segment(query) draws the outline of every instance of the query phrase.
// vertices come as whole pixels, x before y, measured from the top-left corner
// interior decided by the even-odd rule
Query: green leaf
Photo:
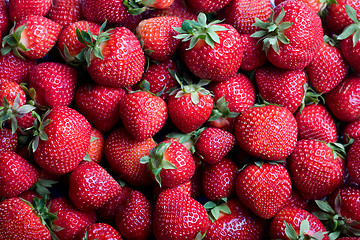
[[[267,30],[270,24],[271,23],[265,22],[264,22],[258,18],[256,17],[255,16],[255,21],[252,25],[252,26],[261,28],[262,29]]]
[[[220,211],[226,214],[231,214],[231,211],[227,204],[224,203],[224,204],[219,205],[218,207],[219,211]]]
[[[359,41],[360,37],[360,28],[356,30],[354,34],[352,39],[353,43],[353,47],[355,47],[356,43]]]
[[[91,162],[92,160],[89,154],[87,152],[83,158],[84,161]]]
[[[100,48],[96,47],[93,49],[94,56],[100,59],[104,60],[104,58],[102,52],[101,53]]]
[[[352,25],[347,26],[344,30],[337,38],[337,40],[342,40],[347,38],[351,35],[358,29],[360,28],[356,25],[354,24],[350,24]]]
[[[325,232],[319,231],[320,232],[316,232],[311,235],[312,238],[318,240],[323,240],[325,235]]]
[[[0,49],[1,52],[2,57],[3,56],[9,53],[12,49],[10,46],[6,46],[8,47],[1,48],[1,51]]]
[[[44,141],[48,141],[48,137],[46,133],[44,132],[46,131],[40,131],[39,134],[39,138]]]
[[[279,34],[278,37],[278,41],[279,39],[281,43],[282,42],[284,44],[289,44],[289,39],[283,34]]]
[[[36,109],[37,108],[31,105],[26,104],[22,106],[17,110],[18,114],[23,115],[24,115]]]
[[[189,95],[191,96],[191,100],[193,104],[198,105],[200,101],[199,96],[200,95],[196,92],[193,92]]]
[[[346,4],[345,7],[345,9],[348,15],[351,19],[352,21],[353,19],[354,23],[358,23],[359,21],[357,19],[357,14],[355,9],[350,6]]]
[[[191,49],[195,46],[199,39],[195,37],[194,37],[192,38],[191,38],[189,46],[186,50],[190,50]]]
[[[91,136],[90,141],[90,143],[94,142],[98,139],[100,139],[94,136]]]
[[[285,12],[283,8],[282,9],[281,11],[275,20],[274,23],[277,25],[279,25],[280,21],[281,22],[285,15]]]
[[[322,221],[326,221],[332,219],[332,215],[329,214],[321,211],[319,211],[311,213],[320,220]]]
[[[328,203],[325,202],[320,200],[315,200],[315,202],[319,208],[325,212],[333,214],[335,214],[335,212]]]
[[[177,167],[172,163],[166,160],[163,160],[161,163],[162,168],[165,169],[177,169]]]
[[[214,41],[212,42],[220,43],[220,40],[218,35],[213,31],[208,31],[207,33],[209,37]]]
[[[250,37],[257,38],[261,38],[267,35],[268,33],[268,32],[264,30],[260,30],[258,31],[257,31],[251,35],[250,36]]]
[[[205,14],[201,12],[200,14],[199,12],[197,19],[198,23],[204,26],[206,25],[207,18]]]
[[[339,231],[335,231],[337,232],[333,232],[328,235],[330,240],[335,240],[336,239],[340,236],[341,232]]]
[[[208,30],[214,31],[215,32],[224,31],[228,31],[229,29],[223,26],[214,24],[214,25],[209,26]]]
[[[294,24],[290,22],[285,22],[279,25],[278,26],[278,31],[282,32],[283,31],[289,28]]]
[[[300,223],[300,234],[303,235],[307,234],[310,229],[310,225],[308,219],[308,217]]]
[[[285,229],[285,233],[287,237],[291,240],[295,240],[298,239],[297,233],[296,232],[292,226],[293,225],[289,225],[286,221],[284,221],[285,227],[286,225]]]
[[[218,207],[214,207],[216,208],[211,209],[211,213],[213,217],[215,220],[219,219],[220,213],[220,212]]]
[[[150,157],[148,156],[144,156],[142,157],[141,157],[139,161],[140,161],[141,164],[148,164],[150,160]]]
[[[205,209],[208,210],[212,209],[216,207],[216,205],[213,201],[209,201],[205,203],[204,206]]]
[[[147,80],[143,80],[140,84],[141,85],[139,85],[142,90],[148,92],[150,91],[150,84]]]

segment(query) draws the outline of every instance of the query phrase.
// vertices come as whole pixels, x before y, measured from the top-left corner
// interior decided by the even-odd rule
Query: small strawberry
[[[360,167],[359,169],[360,163],[360,140],[356,140],[351,146],[348,153],[347,164],[347,169],[350,176],[356,183],[360,185]]]
[[[18,144],[18,136],[16,132],[14,133],[12,133],[11,129],[4,128],[0,128],[0,153],[6,151],[16,151]]]
[[[81,8],[81,4],[83,0],[52,0],[52,3],[50,9],[49,8],[48,18],[59,24],[63,27],[64,27],[82,19]]]
[[[33,60],[26,59],[22,59],[16,56],[11,52],[3,56],[0,53],[0,78],[6,79],[10,81],[10,80],[19,84],[22,83],[26,83],[28,79],[29,74],[34,67],[36,66],[36,62]]]
[[[25,1],[21,0],[9,0],[9,16],[11,21],[13,22],[17,22],[21,20],[25,17],[29,15],[33,15],[46,16],[49,11],[51,4],[51,0],[29,0]]]
[[[85,240],[83,239],[90,240],[109,240],[107,239],[116,240],[121,240],[123,239],[118,231],[115,230],[111,225],[104,223],[94,223],[87,226],[87,227],[82,230],[80,234],[78,234],[78,240]]]
[[[104,156],[104,151],[105,141],[104,136],[98,129],[94,128],[92,128],[90,134],[90,144],[88,148],[85,156],[89,158],[85,160],[90,160],[96,162],[96,163],[100,163],[102,160]]]
[[[259,67],[260,67],[266,63],[267,59],[264,51],[262,51],[262,48],[260,44],[257,44],[257,39],[254,38],[249,35],[251,34],[241,34],[240,37],[241,44],[243,45],[244,49],[243,57],[240,69],[248,71],[251,71]]]
[[[204,0],[187,0],[188,5],[194,10],[197,12],[210,13],[215,12],[226,6],[231,0],[212,0],[208,1]]]
[[[355,9],[355,18],[360,16],[360,5],[358,1],[356,0],[336,0],[336,2],[332,2],[328,9],[328,13],[326,16],[326,22],[327,26],[332,32],[336,34],[340,34],[346,27],[352,23],[352,18],[347,15],[346,6],[347,5]]]

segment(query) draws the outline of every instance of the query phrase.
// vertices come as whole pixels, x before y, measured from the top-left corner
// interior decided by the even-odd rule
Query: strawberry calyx
[[[356,44],[359,41],[360,37],[360,22],[357,18],[356,10],[350,6],[349,5],[345,5],[345,9],[349,17],[354,23],[347,26],[343,31],[337,38],[337,40],[343,40],[351,36],[352,35],[353,48]]]
[[[164,86],[158,93],[154,93],[150,91],[150,84],[147,80],[143,80],[139,85],[139,86],[141,90],[133,91],[132,91],[129,93],[141,91],[147,92],[154,96],[160,97],[164,92],[166,88],[166,83]]]
[[[345,147],[347,147],[346,146],[340,143],[332,142],[328,143],[321,141],[322,142],[326,144],[332,151],[333,155],[333,157],[335,160],[338,156],[342,158],[342,159],[346,159],[347,155]]]
[[[321,100],[324,104],[325,102],[325,100],[321,93],[318,93],[306,83],[303,86],[305,94],[304,95],[299,109],[301,116],[302,114],[302,110],[303,110],[305,106],[312,104],[318,104]]]
[[[202,128],[200,128],[194,131],[189,133],[173,132],[170,133],[166,135],[167,138],[174,139],[178,139],[179,143],[183,144],[190,152],[194,154],[196,151],[195,147],[195,143],[199,137],[202,131],[203,131],[207,128],[204,127]]]
[[[30,131],[31,131],[33,137],[28,146],[30,152],[34,153],[36,150],[39,144],[40,140],[45,141],[49,140],[48,139],[48,137],[44,130],[44,129],[51,121],[51,119],[46,119],[45,121],[46,116],[48,115],[50,111],[47,111],[41,118],[40,115],[38,113],[34,112],[32,113],[35,118],[35,120],[33,126],[25,130]]]
[[[191,20],[186,20],[182,23],[181,27],[173,27],[174,30],[180,34],[173,37],[180,39],[184,42],[190,41],[189,46],[186,50],[190,50],[197,44],[199,40],[202,40],[212,48],[214,48],[215,44],[216,43],[220,44],[220,40],[217,32],[224,31],[228,31],[228,29],[225,27],[217,24],[223,21],[215,20],[207,24],[207,17],[205,13],[200,13],[197,17],[197,21]]]
[[[336,0],[319,0],[320,3],[322,3],[322,5],[318,13],[318,14],[323,21],[325,21],[325,19],[328,13],[328,7],[332,5],[333,4],[338,4]]]
[[[2,43],[2,49],[0,50],[2,55],[4,56],[5,55],[11,51],[18,57],[22,59],[26,59],[20,54],[19,49],[24,52],[29,51],[30,51],[21,41],[21,35],[24,30],[25,30],[27,24],[19,26],[15,31],[16,22],[14,25],[12,29],[10,30],[10,34],[4,37]]]
[[[255,16],[255,23],[252,24],[252,26],[261,28],[262,30],[257,31],[250,36],[256,38],[260,38],[258,42],[263,42],[263,47],[261,48],[265,51],[266,55],[271,47],[276,53],[280,53],[280,43],[285,44],[289,44],[289,40],[284,33],[285,30],[291,27],[293,23],[289,22],[282,22],[285,14],[283,7],[280,13],[274,20],[274,13],[273,9],[270,17],[266,20],[269,22],[264,22]]]
[[[54,180],[40,178],[31,188],[35,190],[39,195],[39,196],[44,197],[49,196],[51,194],[49,190],[53,185],[58,183],[58,181],[54,181]]]
[[[215,121],[222,117],[233,118],[237,117],[240,113],[236,112],[230,112],[229,107],[228,108],[229,102],[227,101],[225,101],[225,95],[222,96],[222,97],[218,99],[214,105],[212,112],[208,120],[209,121]]]
[[[289,225],[286,221],[284,221],[285,227],[285,233],[287,237],[291,240],[296,240],[300,239],[307,240],[314,239],[319,240],[323,239],[326,233],[321,231],[320,231],[313,233],[309,233],[310,229],[310,224],[308,220],[309,217],[308,217],[300,223],[300,229],[298,234],[290,223]]]
[[[206,235],[206,230],[205,233],[202,233],[200,230],[196,236],[195,236],[194,240],[200,240],[204,239]]]
[[[227,198],[222,198],[217,201],[217,203],[213,202],[214,201],[209,201],[204,204],[204,208],[205,208],[208,214],[210,220],[213,222],[217,220],[222,216],[226,214],[231,214],[231,211],[227,204]]]
[[[133,15],[137,15],[142,13],[147,10],[148,6],[150,6],[156,1],[154,0],[123,0],[123,4],[127,9],[129,13]]]

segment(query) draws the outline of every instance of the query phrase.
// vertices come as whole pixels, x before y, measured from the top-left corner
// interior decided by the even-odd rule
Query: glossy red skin
[[[121,234],[125,239],[134,240],[146,240],[151,233],[152,213],[153,207],[149,201],[141,192],[135,190],[130,193],[125,201],[121,204],[116,213],[115,218],[115,224],[116,228]]]
[[[28,76],[32,69],[36,66],[36,62],[34,60],[26,59],[24,60],[15,56],[12,52],[9,52],[9,53],[3,56],[0,53],[0,78],[6,79],[10,81],[10,80],[17,83],[23,83],[27,82]]]
[[[161,193],[157,200],[153,214],[153,223],[152,227],[156,240],[177,240],[194,239],[197,234],[201,231],[202,235],[208,229],[210,222],[205,208],[197,201],[185,194],[174,189],[168,189]]]
[[[291,225],[298,234],[299,234],[301,221],[305,220],[307,217],[310,225],[309,234],[311,234],[319,231],[326,232],[326,230],[322,223],[315,216],[308,212],[302,209],[298,208],[283,208],[274,218],[270,224],[270,231],[269,229],[271,239],[288,239],[285,233],[285,225],[284,221]],[[329,238],[326,233],[323,240],[328,240]]]
[[[151,4],[147,6],[150,7],[157,9],[165,9],[171,6],[174,1],[175,0],[156,0]]]
[[[11,129],[3,128],[4,129],[0,129],[0,153],[6,151],[15,151],[18,145],[18,137],[17,133],[12,134],[12,130]]]
[[[90,143],[90,136],[91,126],[84,116],[79,113],[75,110],[67,107],[56,107],[51,110],[46,119],[51,119],[50,123],[44,128],[44,130],[48,137],[47,141],[40,140],[39,145],[33,156],[38,165],[51,173],[61,175],[70,172],[75,169],[82,160],[85,155]]]
[[[150,58],[156,61],[162,61],[169,60],[175,52],[180,44],[181,40],[173,37],[179,34],[172,27],[181,27],[182,19],[177,17],[169,16],[161,16],[142,20],[138,25],[136,29],[136,36],[140,41],[145,52]]]
[[[323,5],[324,4],[319,1],[321,0],[301,0],[310,7],[314,12],[318,13],[321,8]],[[275,5],[281,4],[279,3],[283,2],[287,0],[276,0],[274,1]]]
[[[107,161],[114,172],[118,177],[135,186],[142,186],[151,184],[153,181],[151,175],[151,173],[148,169],[147,165],[141,164],[139,160],[142,157],[148,155],[151,149],[156,146],[155,141],[151,138],[144,140],[140,141],[133,138],[126,130],[122,128],[118,128],[111,132],[108,136],[105,143],[105,154]]]
[[[63,27],[75,22],[81,20],[83,16],[82,17],[81,8],[81,4],[82,0],[53,0],[52,4],[49,11],[48,18],[59,24]]]
[[[349,152],[348,151],[347,165],[347,169],[350,176],[359,186],[360,184],[360,140],[356,140],[351,146]]]
[[[360,68],[358,64],[357,63],[359,62],[360,58],[360,45],[358,41],[355,45],[356,46],[353,45],[352,34],[351,36],[345,39],[340,41],[340,49],[344,57],[348,63],[355,71],[355,72],[360,73]]]
[[[226,6],[231,0],[187,0],[187,4],[195,11],[197,12],[210,13],[215,12]]]
[[[98,129],[94,128],[92,128],[90,134],[92,138],[98,138],[93,141],[90,140],[90,144],[87,151],[92,161],[97,162],[95,163],[100,163],[104,156],[104,151],[105,141],[104,136]]]
[[[355,139],[360,138],[360,119],[356,120],[347,124],[344,129],[343,132],[343,141],[346,143],[348,143],[349,139]]]
[[[299,192],[299,191],[294,188],[293,188],[290,196],[286,202],[283,208],[287,208],[289,207],[305,209],[307,206],[309,202],[309,200],[304,199]]]
[[[239,173],[236,179],[235,185],[237,197],[239,198],[242,203],[258,216],[264,219],[269,219],[275,216],[282,208],[290,196],[292,189],[290,176],[286,168],[278,164],[274,165],[267,163],[263,163],[261,168],[253,164],[249,165]]]
[[[117,27],[110,31],[111,35],[109,40],[104,45],[102,52],[104,60],[97,58],[93,58],[87,69],[92,79],[98,84],[113,87],[129,87],[140,81],[142,75],[144,70],[145,62],[145,56],[140,44],[140,43],[134,34],[128,29],[124,27]]]
[[[223,160],[230,150],[235,146],[236,141],[234,135],[229,132],[216,128],[208,128],[202,131],[195,144],[196,152],[201,156],[202,160],[210,164],[216,164]]]
[[[36,15],[45,16],[48,12],[50,8],[51,4],[51,0],[10,0],[9,3],[9,17],[12,22],[16,21],[17,22],[29,15]]]
[[[305,93],[304,89],[304,85],[307,81],[306,73],[302,70],[294,71],[286,70],[271,66],[267,66],[256,69],[255,74],[256,83],[259,90],[259,94],[268,102],[286,107],[290,112],[294,113],[298,108],[300,106]]]
[[[287,108],[272,105],[268,105],[261,107],[254,107],[245,111],[237,118],[237,122],[235,124],[235,134],[238,145],[250,155],[266,160],[275,161],[284,159],[289,156],[295,147],[297,139],[297,124],[295,118]]]
[[[307,75],[310,83],[314,90],[319,93],[326,93],[330,91],[338,85],[346,76],[348,72],[349,67],[342,54],[338,48],[330,45],[326,43],[323,43],[319,50],[310,63],[306,68]]]
[[[231,159],[225,158],[220,162],[214,165],[209,165],[205,166],[202,176],[201,183],[203,192],[206,197],[210,200],[215,202],[223,198],[228,198],[232,197],[235,192],[235,180],[239,169],[235,163]]]
[[[58,219],[54,221],[54,225],[61,227],[63,229],[55,233],[60,239],[65,240],[69,240],[74,239],[77,234],[83,229],[89,225],[95,223],[97,220],[96,212],[92,211],[85,212],[77,210],[67,197],[62,196],[52,199],[50,204],[49,211],[52,213],[57,213]]]
[[[329,8],[328,9],[328,13],[326,17],[326,22],[327,26],[333,33],[337,34],[341,34],[345,27],[353,23],[353,22],[349,17],[346,12],[345,7],[345,5],[348,5],[355,9],[358,19],[360,16],[360,3],[356,0],[337,0],[337,4],[331,4]]]
[[[328,93],[324,95],[327,106],[331,113],[337,118],[342,121],[351,122],[357,120],[360,116],[360,90],[359,92],[360,86],[360,77],[354,76],[347,76],[338,86]]]
[[[95,223],[90,225],[83,229],[76,239],[81,240],[85,237],[85,232],[87,235],[87,240],[109,240],[107,239],[116,240],[121,240],[123,239],[118,231],[115,230],[111,225],[104,223]]]
[[[255,88],[252,82],[244,75],[240,73],[234,74],[234,76],[223,82],[219,82],[213,83],[208,87],[214,94],[214,100],[215,104],[224,94],[225,101],[229,102],[228,107],[231,112],[236,112],[240,113],[254,105],[255,101]]]
[[[211,224],[205,236],[204,240],[245,240],[249,239],[258,240],[262,239],[265,229],[265,221],[255,215],[238,200],[236,199],[228,199],[227,204],[230,209],[231,214],[225,214],[217,220]]]
[[[287,164],[294,185],[299,191],[305,199],[321,199],[328,195],[341,186],[344,176],[344,168],[345,170],[344,162],[339,156],[334,160],[332,150],[323,143],[318,141],[302,139],[304,140],[299,140],[293,152],[288,159]]]
[[[6,7],[4,2],[2,1],[0,4],[0,37],[2,34],[2,36],[6,35],[10,27],[10,23],[8,13],[8,9]]]
[[[37,240],[41,239],[46,240],[50,240],[51,238],[49,230],[42,224],[39,218],[33,211],[30,206],[29,206],[18,197],[4,199],[0,203],[0,236],[4,239],[22,239],[25,235],[27,240]]]
[[[12,106],[17,95],[19,95],[20,101],[20,106],[24,105],[26,102],[26,95],[21,86],[17,83],[9,81],[10,82],[5,82],[0,84],[0,106],[4,106],[3,98],[4,99],[5,97],[11,106]]]
[[[83,162],[71,173],[70,180],[69,196],[71,201],[76,207],[78,209],[82,211],[89,211],[94,210],[100,207],[116,195],[119,194],[122,189],[118,182],[103,168],[95,162]]]
[[[265,64],[267,60],[265,53],[262,49],[262,48],[261,44],[258,44],[258,39],[254,38],[250,36],[252,34],[241,34],[240,37],[241,43],[244,47],[243,59],[241,64],[240,69],[248,71],[251,71]]]
[[[155,96],[148,92],[142,91],[137,91],[128,94],[121,98],[119,104],[118,113],[126,130],[137,140],[141,141],[153,137],[164,125],[168,117],[167,104],[161,97]]]
[[[185,133],[189,133],[195,130],[205,123],[208,119],[212,111],[213,105],[213,98],[209,95],[203,95],[199,92],[199,102],[196,106],[191,100],[190,94],[186,94],[179,98],[175,98],[176,94],[172,95],[168,98],[168,113],[171,120],[174,124],[181,132]]]
[[[75,96],[75,101],[78,109],[87,119],[93,125],[102,132],[105,133],[109,131],[120,121],[120,117],[118,113],[119,104],[120,100],[124,97],[126,93],[124,89],[120,88],[114,88],[100,85],[96,84],[86,84],[77,88]]]
[[[168,8],[164,9],[155,9],[151,11],[148,11],[145,13],[149,14],[149,17],[168,16],[175,16],[180,18],[184,21],[185,20],[192,20],[197,18],[197,16],[195,12],[188,6],[186,6],[184,1],[182,0],[175,0]]]
[[[39,180],[39,172],[36,168],[23,158],[15,152],[10,151],[1,152],[0,159],[0,197],[14,197],[27,190]]]
[[[335,123],[331,115],[323,105],[319,104],[312,104],[304,107],[303,111],[297,111],[295,116],[298,124],[298,139],[313,139],[327,142],[336,142],[337,138],[337,131]]]
[[[214,48],[207,44],[203,40],[199,40],[191,50],[185,50],[189,47],[190,41],[182,42],[180,44],[179,51],[181,52],[181,56],[186,65],[193,74],[202,79],[208,79],[212,81],[224,81],[233,76],[234,76],[240,67],[244,49],[240,41],[240,35],[235,28],[228,24],[217,24],[230,30],[217,32],[220,43],[215,43]]]
[[[194,197],[191,195],[192,189],[192,181],[193,177],[188,181],[173,188],[171,189],[176,189],[176,190],[186,194],[187,195],[191,197]],[[161,192],[171,188],[165,187],[160,187],[160,185],[156,184],[153,187],[152,194],[153,192],[153,198],[156,202],[156,200],[159,196]]]
[[[319,49],[323,41],[323,30],[320,17],[304,3],[302,1],[294,0],[289,0],[277,5],[274,9],[275,14],[274,19],[278,16],[280,12],[284,9],[285,13],[283,20],[283,22],[292,22],[293,24],[291,27],[283,31],[284,35],[289,39],[289,44],[284,44],[280,43],[279,49],[280,49],[278,53],[271,48],[269,50],[267,56],[268,60],[277,67],[292,70],[300,70],[306,67],[312,60]]]

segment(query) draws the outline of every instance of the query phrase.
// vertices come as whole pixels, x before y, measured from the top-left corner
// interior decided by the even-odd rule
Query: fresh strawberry
[[[119,207],[116,213],[115,218],[115,224],[116,228],[121,234],[126,239],[131,239],[146,240],[149,236],[151,232],[152,213],[153,207],[149,201],[141,192],[134,190],[129,194],[127,198]]]
[[[350,139],[355,139],[360,138],[360,119],[356,120],[347,124],[346,125],[343,131],[343,139],[344,143],[348,143]]]
[[[169,189],[174,189],[183,193],[187,195],[193,197],[191,196],[192,188],[192,181],[190,180],[173,188],[165,187],[160,187],[160,185],[156,184],[153,187],[152,192],[153,198],[156,202],[156,200],[159,196],[161,192],[166,190]]]
[[[89,225],[95,223],[97,219],[96,213],[93,211],[84,212],[77,210],[73,204],[71,203],[69,199],[63,196],[61,196],[51,200],[49,210],[52,213],[57,213],[58,219],[52,223],[57,226],[57,230],[55,227],[54,231],[56,235],[59,239],[66,240],[74,239],[77,234],[83,229]]]
[[[67,107],[56,107],[51,110],[42,123],[36,123],[40,126],[37,135],[31,145],[34,152],[34,159],[38,165],[53,174],[64,174],[74,170],[84,157],[90,143],[90,136],[91,126],[84,116],[79,113],[75,110]]]
[[[324,143],[314,140],[303,139],[298,141],[294,150],[288,159],[287,165],[292,178],[292,181],[294,185],[299,191],[305,199],[321,199],[328,195],[341,186],[344,176],[344,162],[341,156],[335,155],[334,154],[332,149]]]
[[[323,30],[320,17],[303,2],[296,0],[288,0],[276,6],[267,23],[257,19],[253,25],[262,29],[251,36],[253,37],[260,38],[263,44],[263,48],[267,54],[267,57],[270,62],[277,67],[292,70],[300,70],[307,66],[312,60],[320,48],[323,41]]]
[[[350,176],[356,183],[360,185],[360,167],[359,169],[360,163],[360,140],[356,140],[351,146],[348,153],[347,164],[347,170]]]
[[[79,240],[85,240],[83,239],[90,240],[109,240],[107,239],[116,240],[121,240],[123,239],[118,231],[115,230],[111,225],[104,223],[94,223],[90,225],[89,225],[81,231],[77,238]]]
[[[328,9],[328,13],[326,16],[326,22],[327,26],[332,32],[336,34],[340,34],[344,29],[346,27],[352,23],[352,20],[347,14],[345,7],[347,5],[355,9],[355,18],[360,16],[360,3],[356,0],[336,0],[336,2],[331,4]]]
[[[200,78],[207,79],[214,81],[224,81],[235,75],[241,64],[244,49],[240,42],[240,36],[236,29],[230,25],[226,24],[219,24],[220,20],[216,20],[208,24],[205,13],[200,13],[198,16],[197,21],[189,20],[184,21],[181,28],[174,28],[180,34],[175,37],[182,40],[179,49],[182,59],[193,74]]]
[[[52,3],[51,0],[29,0],[25,1],[21,0],[9,0],[9,14],[10,20],[14,22],[18,22],[28,15],[36,15],[45,16],[49,11],[50,7]]]
[[[214,105],[211,115],[206,124],[206,126],[213,128],[216,128],[233,133],[234,129],[234,126],[236,118],[240,113],[234,112],[230,112],[228,105],[229,105],[229,102],[225,101],[225,95],[222,96],[222,97],[218,99]]]
[[[84,211],[89,211],[94,210],[100,207],[116,195],[120,193],[121,187],[109,173],[103,168],[95,162],[83,162],[72,171],[69,184],[70,186],[69,191],[69,195],[71,202],[75,205],[77,209]]]
[[[108,162],[112,170],[120,178],[124,179],[128,183],[135,186],[144,185],[148,185],[152,183],[151,173],[146,166],[140,163],[140,158],[146,155],[148,155],[151,149],[156,146],[155,141],[151,138],[144,140],[137,140],[132,137],[126,130],[122,128],[118,128],[111,132],[108,136],[105,143],[105,155]]]
[[[280,105],[286,107],[290,112],[294,113],[301,103],[305,93],[304,85],[307,81],[306,75],[303,70],[286,70],[271,66],[267,66],[256,69],[255,74],[256,83],[259,90],[259,93],[267,102]]]
[[[223,198],[230,198],[235,192],[235,180],[238,172],[238,168],[236,164],[231,160],[226,158],[214,165],[206,165],[202,174],[202,189],[204,194],[209,200],[213,201],[217,201]]]
[[[231,0],[212,0],[208,1],[204,0],[187,0],[188,5],[194,10],[197,12],[210,13],[215,12],[226,6]]]
[[[126,130],[137,140],[142,141],[152,137],[163,127],[167,119],[168,115],[167,107],[166,103],[163,99],[156,95],[150,93],[149,90],[150,86],[145,87],[143,91],[137,91],[131,92],[120,99],[118,113]]]
[[[286,202],[283,208],[287,208],[291,207],[296,208],[306,209],[307,205],[308,207],[309,200],[304,199],[297,189],[293,188],[292,187],[292,191],[290,196]]]
[[[48,18],[59,24],[63,27],[64,27],[82,19],[81,8],[81,4],[82,0],[53,0],[49,11]]]
[[[9,82],[5,82],[0,84],[0,106],[4,106],[5,102],[4,103],[4,99],[5,97],[7,101],[12,107],[14,104],[15,100],[18,95],[19,99],[19,105],[21,106],[25,104],[26,102],[26,95],[21,86],[17,83],[10,81]]]
[[[177,48],[180,43],[180,39],[173,38],[177,35],[177,32],[172,28],[176,27],[180,27],[182,23],[181,19],[177,17],[167,16],[161,16],[142,20],[139,24],[136,29],[136,35],[142,45],[145,53],[152,59],[156,61],[162,61],[169,60],[175,52]]]
[[[153,214],[153,232],[157,240],[165,240],[172,239],[177,240],[194,239],[198,234],[201,235],[205,233],[210,223],[206,210],[200,203],[183,193],[174,189],[168,189],[161,193],[157,200]]]
[[[279,164],[259,163],[261,164],[251,164],[246,167],[238,175],[235,183],[236,193],[241,202],[245,205],[258,216],[264,219],[269,219],[275,216],[282,208],[290,196],[292,188],[289,174],[285,167]]]
[[[10,35],[4,37],[1,52],[3,56],[12,50],[17,56],[24,58],[23,55],[31,59],[39,59],[44,57],[52,48],[55,44],[57,40],[61,30],[61,26],[49,19],[41,16],[35,15],[28,15],[16,23],[16,27],[10,33]]]
[[[0,37],[6,35],[9,29],[10,23],[8,14],[8,10],[5,5],[4,1],[1,1],[0,4]]]
[[[126,8],[130,14],[135,15],[137,15],[144,12],[149,8],[160,9],[165,9],[171,6],[174,1],[175,0],[152,0],[148,1],[130,0],[124,0],[123,3]]]
[[[92,128],[90,134],[91,138],[90,139],[90,144],[87,150],[87,153],[85,153],[89,156],[89,160],[93,161],[97,163],[100,163],[104,156],[104,152],[105,140],[103,135],[98,129],[94,128]]]
[[[16,151],[18,144],[18,136],[16,132],[14,134],[10,129],[4,128],[0,129],[0,153],[6,151]]]
[[[3,56],[0,53],[0,78],[6,79],[10,81],[10,80],[17,83],[26,83],[28,79],[29,74],[34,67],[36,66],[36,62],[34,60],[24,59],[19,58],[16,56],[11,52]]]
[[[295,118],[287,108],[273,105],[258,106],[250,108],[242,113],[237,119],[235,126],[235,135],[239,146],[251,155],[266,160],[276,161],[277,160],[282,160],[289,156],[295,147],[297,139],[297,134],[298,130]]]
[[[261,44],[257,44],[257,39],[250,36],[250,34],[241,34],[240,37],[241,44],[244,48],[243,58],[241,64],[240,69],[248,71],[252,71],[256,68],[260,67],[266,63],[267,59],[265,53],[262,49]]]
[[[202,131],[197,140],[195,144],[196,151],[202,160],[210,164],[216,164],[223,160],[230,150],[235,146],[236,141],[234,135],[229,132],[216,128],[208,128]]]
[[[324,6],[324,2],[326,3],[332,1],[332,0],[329,1],[329,0],[324,1],[320,0],[301,0],[310,7],[315,13],[319,13],[319,12]],[[287,0],[276,0],[274,1],[275,5],[278,5]]]
[[[93,84],[86,84],[77,88],[75,96],[75,101],[77,105],[78,109],[87,119],[87,120],[103,133],[110,131],[119,121],[120,117],[118,113],[120,99],[126,94],[125,90],[121,88],[115,88]]]
[[[181,0],[174,0],[173,4],[168,7],[169,8],[161,9],[155,9],[145,12],[149,14],[149,17],[169,16],[175,16],[181,18],[183,21],[188,20],[192,20],[196,19],[196,14],[190,7],[185,4],[185,1]]]

